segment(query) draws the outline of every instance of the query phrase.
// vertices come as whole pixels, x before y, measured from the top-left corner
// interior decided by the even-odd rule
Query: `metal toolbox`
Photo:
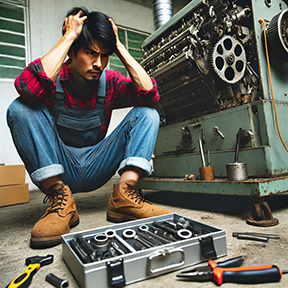
[[[98,288],[105,287],[119,287],[166,273],[180,269],[211,259],[222,257],[227,255],[226,234],[224,230],[218,229],[176,214],[167,214],[162,216],[147,218],[104,227],[68,234],[62,236],[62,242],[63,258],[81,288],[86,287],[95,287],[96,283]],[[76,239],[84,239],[92,247],[95,239],[101,235],[108,235],[107,232],[112,230],[118,234],[117,239],[113,239],[124,253],[122,256],[118,251],[116,256],[109,256],[99,260],[86,263],[76,250],[74,244]],[[143,245],[135,239],[130,239],[124,240],[136,251],[130,252],[119,240],[124,239],[123,234],[124,231],[134,234],[144,236],[138,228],[148,227],[155,232],[165,230],[153,229],[154,225],[164,225],[169,228],[173,223],[176,225],[186,225],[180,235],[178,231],[174,236],[166,232],[161,234],[162,240],[174,237],[174,241],[169,243],[156,245],[152,247],[138,250]],[[185,234],[186,230],[194,232]],[[147,238],[141,238],[149,242]],[[157,238],[152,237],[156,242]],[[177,233],[182,237],[177,237]]]

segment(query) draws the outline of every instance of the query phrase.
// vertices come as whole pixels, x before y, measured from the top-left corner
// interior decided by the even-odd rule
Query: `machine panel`
[[[288,174],[288,154],[279,138],[275,122],[275,111],[269,77],[270,72],[273,87],[275,104],[284,142],[288,142],[288,137],[285,132],[288,121],[287,117],[288,67],[288,16],[287,1],[243,0],[234,1],[206,0],[193,0],[144,41],[143,48],[143,57],[141,63],[151,77],[156,79],[161,97],[157,108],[161,118],[161,125],[155,149],[154,177],[183,177],[191,172],[197,174],[201,163],[199,144],[199,138],[203,144],[204,156],[209,153],[212,166],[216,177],[226,177],[226,163],[233,162],[238,131],[244,131],[240,142],[239,159],[247,164],[248,177],[271,177]],[[266,27],[265,31],[267,36],[270,67],[269,71],[266,57],[263,21]]]

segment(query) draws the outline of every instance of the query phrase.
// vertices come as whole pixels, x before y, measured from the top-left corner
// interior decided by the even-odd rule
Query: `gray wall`
[[[133,1],[115,0],[86,0],[82,1],[76,0],[50,0],[46,1],[40,0],[30,0],[28,9],[30,42],[29,57],[29,62],[44,55],[58,42],[61,37],[61,28],[65,14],[70,9],[75,6],[84,6],[91,10],[98,10],[112,17],[117,25],[132,28],[144,32],[153,33],[154,30],[153,21],[152,0],[137,0]],[[1,147],[0,154],[0,163],[4,163],[7,165],[18,164],[22,164],[21,160],[18,155],[13,143],[9,130],[6,123],[6,111],[9,105],[17,96],[12,79],[4,81],[0,79],[0,87],[2,104],[0,107],[0,129],[1,133],[0,142]],[[112,121],[108,133],[117,125],[129,109],[113,112]],[[179,0],[173,3],[174,14],[190,1]],[[29,176],[25,178],[29,185],[30,189],[36,188],[31,183]]]

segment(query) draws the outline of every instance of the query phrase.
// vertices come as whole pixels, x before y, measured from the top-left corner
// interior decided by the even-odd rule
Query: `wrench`
[[[139,225],[138,230],[156,239],[162,243],[163,244],[167,244],[173,242],[172,240],[169,240],[165,238],[160,236],[160,235],[155,234],[150,231],[148,226],[144,224],[140,226]]]
[[[133,252],[131,253],[138,251],[135,249],[121,237],[117,234],[115,230],[111,229],[109,229],[105,231],[105,235],[109,238],[114,238],[124,246],[131,252]]]
[[[150,242],[148,242],[145,238],[145,240],[137,235],[135,230],[131,229],[128,229],[124,230],[122,235],[123,235],[124,238],[130,239],[134,239],[138,241],[148,248],[154,247],[155,245]]]

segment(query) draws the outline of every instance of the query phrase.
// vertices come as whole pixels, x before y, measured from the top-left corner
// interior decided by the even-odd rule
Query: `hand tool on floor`
[[[52,285],[57,288],[65,288],[69,286],[69,282],[67,280],[63,279],[62,279],[58,277],[52,273],[48,273],[50,274],[47,274],[45,280]]]
[[[6,287],[7,288],[21,287],[22,288],[29,287],[33,278],[33,277],[40,268],[46,265],[48,265],[52,263],[54,259],[54,255],[48,255],[46,256],[35,256],[27,258],[26,257],[25,264],[28,266],[25,271],[10,282]]]
[[[273,282],[277,282],[281,280],[282,274],[288,273],[288,271],[281,271],[277,266],[273,265],[252,266],[242,267],[237,267],[242,264],[244,259],[240,256],[235,258],[229,259],[225,261],[217,263],[212,260],[208,260],[208,266],[197,267],[191,270],[181,272],[178,274],[176,276],[186,280],[195,281],[205,281],[214,280],[215,283],[219,285],[229,282],[231,283],[248,284],[266,283]]]
[[[237,237],[237,239],[250,240],[252,240],[264,242],[268,242],[268,241],[270,238],[275,239],[279,239],[280,237],[279,235],[269,234],[262,233],[246,232],[233,232],[232,235],[233,237]]]
[[[254,235],[238,234],[237,239],[248,240],[257,241],[264,242],[268,242],[269,239],[266,237]]]

